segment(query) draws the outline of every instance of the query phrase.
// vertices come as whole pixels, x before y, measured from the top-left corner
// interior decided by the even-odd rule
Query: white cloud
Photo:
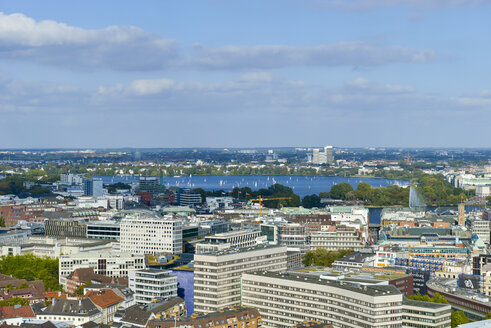
[[[111,26],[103,29],[91,30],[70,26],[66,24],[50,20],[37,21],[22,14],[5,14],[0,12],[0,59],[25,60],[37,63],[74,69],[141,70],[191,69],[256,70],[298,66],[375,66],[396,63],[418,63],[431,61],[436,56],[432,50],[415,49],[398,46],[387,46],[358,42],[345,42],[307,47],[300,47],[284,45],[230,45],[217,48],[210,48],[204,45],[193,45],[189,52],[180,52],[177,42],[152,34],[133,26]],[[264,73],[256,72],[243,77],[248,78],[272,79]]]
[[[175,42],[144,31],[138,27],[130,26],[112,26],[97,30],[88,30],[71,26],[50,20],[37,21],[22,14],[15,14],[7,15],[0,12],[0,58],[13,59],[22,59],[45,64],[74,68],[98,68],[120,70],[131,70],[162,69],[169,65],[177,56],[177,46]]]
[[[292,46],[274,45],[240,46],[227,46],[215,49],[211,49],[201,45],[195,45],[192,50],[192,54],[185,64],[187,66],[213,69],[262,68],[277,68],[291,66],[375,66],[387,64],[404,62],[408,63],[427,62],[435,58],[435,53],[431,50],[423,50],[407,48],[396,46],[378,46],[362,42],[343,42],[335,44],[325,44],[317,46],[300,48]]]

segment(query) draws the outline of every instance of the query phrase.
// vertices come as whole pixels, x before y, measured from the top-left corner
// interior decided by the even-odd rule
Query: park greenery
[[[18,279],[24,279],[29,281],[38,280],[42,280],[44,284],[45,289],[50,290],[61,290],[61,287],[58,282],[59,264],[58,259],[53,259],[46,257],[37,257],[31,254],[25,254],[27,255],[3,256],[0,259],[0,272]]]
[[[329,251],[323,248],[316,248],[316,249],[308,252],[303,256],[302,260],[305,266],[309,266],[313,265],[318,266],[329,267],[337,260],[354,252],[350,249],[343,250]]]
[[[418,292],[417,294],[408,296],[408,299],[427,302],[437,303],[444,304],[448,304],[448,302],[442,294],[436,293],[431,298],[427,295],[422,295]],[[471,321],[467,317],[463,311],[459,311],[451,310],[451,327],[453,328],[466,323],[468,323]],[[486,317],[483,319],[486,320]]]

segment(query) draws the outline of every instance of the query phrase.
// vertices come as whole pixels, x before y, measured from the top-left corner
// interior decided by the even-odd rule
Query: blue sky
[[[244,1],[222,0],[198,1],[40,1],[0,1],[0,116],[3,124],[0,133],[0,148],[71,147],[206,147],[301,146],[324,144],[346,147],[382,146],[419,147],[490,147],[491,105],[491,21],[491,3],[483,0],[321,0]]]

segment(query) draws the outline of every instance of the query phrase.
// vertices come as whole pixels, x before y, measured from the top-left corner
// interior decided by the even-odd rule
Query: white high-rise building
[[[241,274],[245,272],[250,272],[255,270],[283,272],[287,270],[287,248],[274,246],[258,246],[253,248],[235,249],[226,251],[204,254],[196,254],[194,258],[194,309],[196,313],[214,312],[230,306],[240,305]]]
[[[150,212],[138,212],[127,216],[121,220],[120,229],[120,247],[122,252],[129,252],[135,254],[156,254],[163,253],[178,254],[182,253],[182,222],[171,218],[161,217]]]
[[[334,160],[333,155],[333,147],[331,146],[325,146],[323,150],[325,150],[323,152],[319,149],[313,149],[312,158],[312,163],[320,165],[321,164],[332,164]]]
[[[145,270],[131,271],[128,277],[129,287],[134,293],[134,299],[137,304],[143,304],[152,303],[153,300],[167,300],[173,297],[177,297],[177,277],[169,275],[170,271],[151,269],[147,269]]]

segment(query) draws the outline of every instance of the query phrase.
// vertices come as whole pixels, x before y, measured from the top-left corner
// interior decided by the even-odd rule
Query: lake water
[[[201,188],[207,190],[224,190],[226,193],[236,187],[242,188],[249,187],[253,190],[257,190],[263,188],[267,188],[276,183],[284,185],[293,189],[294,193],[302,197],[313,194],[317,194],[329,191],[333,185],[345,182],[351,184],[355,189],[360,182],[367,182],[373,187],[380,187],[395,184],[401,186],[406,186],[410,184],[410,181],[372,178],[346,177],[303,176],[271,176],[256,175],[252,176],[201,176],[163,177],[163,184],[167,187],[196,188]],[[139,177],[127,176],[100,176],[105,184],[111,184],[119,182],[128,183],[134,183],[138,182]]]

